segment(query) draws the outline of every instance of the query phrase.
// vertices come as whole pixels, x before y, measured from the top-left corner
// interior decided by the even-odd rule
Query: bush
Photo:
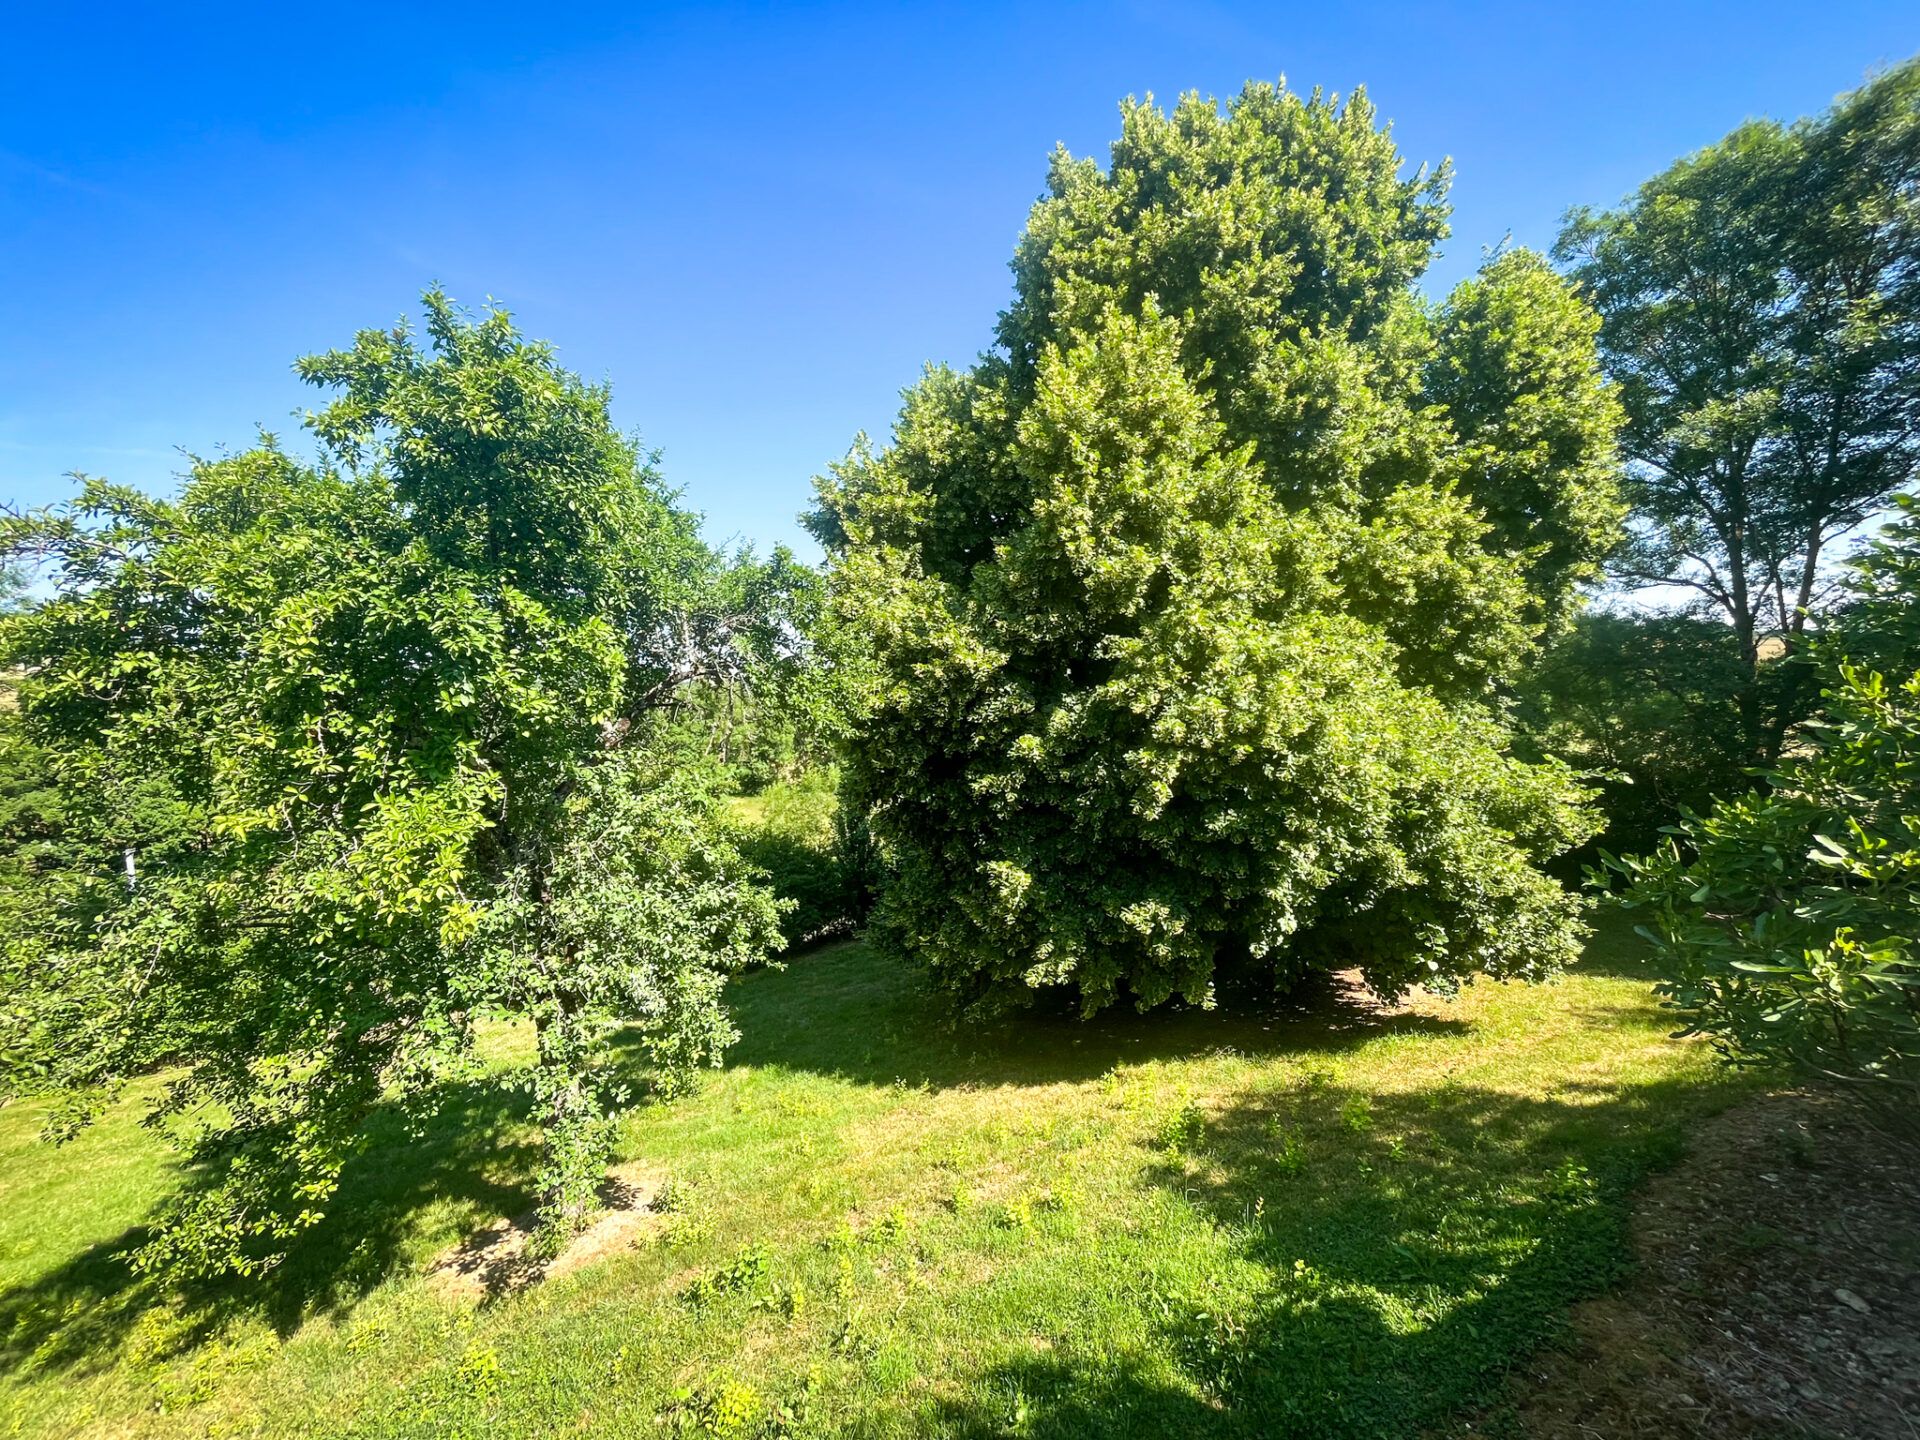
[[[1678,833],[1650,855],[1609,862],[1631,882],[1624,903],[1647,912],[1646,933],[1673,968],[1661,989],[1695,1033],[1705,1034],[1735,1064],[1781,1064],[1800,1075],[1836,1081],[1881,1104],[1910,1128],[1920,1127],[1920,825],[1920,673],[1910,669],[1896,679],[1843,658],[1851,649],[1897,657],[1902,649],[1886,637],[1920,600],[1920,534],[1911,520],[1893,527],[1859,568],[1853,619],[1815,657],[1829,679],[1825,713],[1773,778],[1772,789],[1723,802],[1678,827]]]
[[[1695,1032],[1708,1035],[1727,1058],[1741,1064],[1784,1064],[1801,1075],[1846,1082],[1910,1116],[1920,1100],[1920,793],[1920,673],[1895,686],[1878,674],[1846,667],[1830,697],[1832,716],[1816,733],[1811,752],[1786,762],[1771,794],[1751,793],[1692,819],[1651,856],[1613,862],[1633,883],[1626,902],[1650,913],[1644,932],[1672,964],[1675,977],[1659,987]]]

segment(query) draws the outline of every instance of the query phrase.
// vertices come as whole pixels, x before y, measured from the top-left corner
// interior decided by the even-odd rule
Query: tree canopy
[[[1557,756],[1593,779],[1607,826],[1584,847],[1586,853],[1650,850],[1685,811],[1707,809],[1717,797],[1741,794],[1753,784],[1742,703],[1751,696],[1751,679],[1731,627],[1723,619],[1687,612],[1665,613],[1595,607],[1584,611],[1530,666],[1516,688],[1515,716],[1527,751]],[[1777,690],[1798,681],[1797,667],[1772,665],[1762,673],[1763,697],[1770,706],[1782,703]]]
[[[1540,975],[1573,951],[1576,904],[1537,867],[1592,826],[1570,771],[1508,754],[1503,694],[1546,630],[1563,622],[1617,534],[1613,394],[1598,371],[1592,314],[1536,254],[1507,252],[1436,307],[1413,288],[1446,230],[1446,170],[1410,174],[1363,94],[1337,100],[1254,84],[1224,108],[1190,95],[1170,112],[1129,102],[1107,167],[1059,153],[1015,255],[1016,292],[991,351],[967,372],[933,369],[909,392],[890,447],[859,446],[822,486],[815,528],[831,551],[835,625],[860,642],[865,687],[846,769],[894,869],[873,924],[882,945],[923,962],[963,1005],[1002,1005],[1066,986],[1083,1007],[1210,998],[1218,965],[1238,961],[1283,981],[1319,963],[1357,963],[1382,993],[1471,974]]]
[[[1556,250],[1602,315],[1601,346],[1628,417],[1622,435],[1636,522],[1614,568],[1631,585],[1681,587],[1731,627],[1750,680],[1743,696],[1747,764],[1771,762],[1794,715],[1792,704],[1766,705],[1758,672],[1770,649],[1795,649],[1831,585],[1822,561],[1832,542],[1874,514],[1920,467],[1920,61],[1888,71],[1823,114],[1790,125],[1754,120],[1649,180],[1617,210],[1571,212]]]
[[[540,1037],[532,1082],[549,1152],[539,1188],[550,1235],[564,1232],[587,1209],[626,1087],[607,1050],[612,1021],[635,1027],[657,1084],[671,1089],[733,1037],[719,998],[724,975],[777,942],[777,907],[727,841],[697,766],[684,764],[664,709],[678,689],[791,659],[791,561],[728,561],[706,548],[645,457],[609,424],[607,391],[581,383],[497,311],[473,320],[429,292],[424,341],[402,325],[299,365],[332,399],[308,419],[323,459],[307,464],[265,437],[254,450],[195,464],[177,501],[89,480],[73,502],[7,523],[6,555],[52,568],[53,598],[6,624],[7,657],[31,674],[23,719],[69,793],[112,815],[127,785],[155,787],[177,811],[163,838],[127,834],[124,873],[100,875],[8,946],[18,994],[6,1053],[26,1056],[69,1101],[61,1125],[80,1124],[163,1047],[183,1068],[167,1087],[154,1119],[185,1126],[215,1182],[182,1202],[145,1253],[148,1263],[182,1271],[257,1270],[324,1213],[338,1170],[377,1103],[430,1104],[438,1082],[470,1065],[476,1026],[492,1018],[532,1018]]]

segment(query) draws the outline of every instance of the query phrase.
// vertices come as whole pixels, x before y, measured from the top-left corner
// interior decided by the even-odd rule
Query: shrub
[[[1623,900],[1648,915],[1643,930],[1673,969],[1661,989],[1695,1033],[1705,1034],[1735,1064],[1781,1064],[1797,1074],[1839,1082],[1917,1127],[1920,1116],[1920,673],[1910,669],[1894,678],[1844,658],[1851,649],[1912,663],[1912,651],[1886,638],[1920,600],[1920,530],[1910,519],[1893,527],[1857,569],[1853,620],[1822,646],[1817,661],[1828,677],[1825,712],[1764,791],[1723,802],[1685,822],[1651,855],[1609,862],[1631,883]]]
[[[1648,912],[1643,930],[1674,970],[1660,990],[1685,1018],[1690,1032],[1708,1035],[1726,1058],[1740,1064],[1783,1064],[1801,1075],[1839,1081],[1914,1117],[1920,1109],[1920,791],[1920,673],[1892,685],[1882,675],[1845,666],[1829,694],[1829,717],[1814,732],[1810,750],[1785,762],[1770,793],[1753,792],[1684,822],[1673,837],[1649,856],[1612,862],[1632,882],[1625,903]]]

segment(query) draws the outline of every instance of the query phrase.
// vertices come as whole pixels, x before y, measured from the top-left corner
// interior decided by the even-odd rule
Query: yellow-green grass
[[[476,1305],[422,1279],[433,1257],[484,1221],[523,1208],[535,1137],[504,1085],[460,1089],[423,1134],[387,1119],[311,1241],[263,1285],[159,1297],[126,1266],[144,1216],[187,1177],[126,1105],[64,1151],[39,1146],[35,1105],[0,1110],[0,1434],[209,1435],[1412,1435],[1485,1393],[1509,1365],[1555,1332],[1570,1304],[1621,1274],[1631,1185],[1677,1152],[1689,1123],[1742,1093],[1700,1045],[1671,1040],[1623,928],[1610,923],[1582,968],[1546,986],[1483,983],[1385,1015],[1332,997],[1292,1012],[1024,1020],[985,1031],[947,1029],[910,978],[851,943],[739,981],[733,997],[744,1039],[694,1096],[638,1112],[623,1129],[622,1150],[671,1180],[672,1211],[610,1257],[523,1293]]]
[[[729,819],[744,827],[758,826],[764,819],[768,803],[767,796],[763,795],[731,796],[726,802],[726,813]]]

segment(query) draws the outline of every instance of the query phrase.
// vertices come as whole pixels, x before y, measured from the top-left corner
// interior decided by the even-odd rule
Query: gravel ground
[[[1687,1159],[1649,1184],[1635,1213],[1639,1276],[1622,1290],[1577,1308],[1567,1345],[1541,1355],[1514,1376],[1508,1397],[1459,1433],[1547,1440],[1724,1437],[1740,1440],[1920,1440],[1920,1147],[1887,1138],[1857,1107],[1832,1096],[1792,1093],[1766,1097],[1717,1117],[1691,1138]]]

